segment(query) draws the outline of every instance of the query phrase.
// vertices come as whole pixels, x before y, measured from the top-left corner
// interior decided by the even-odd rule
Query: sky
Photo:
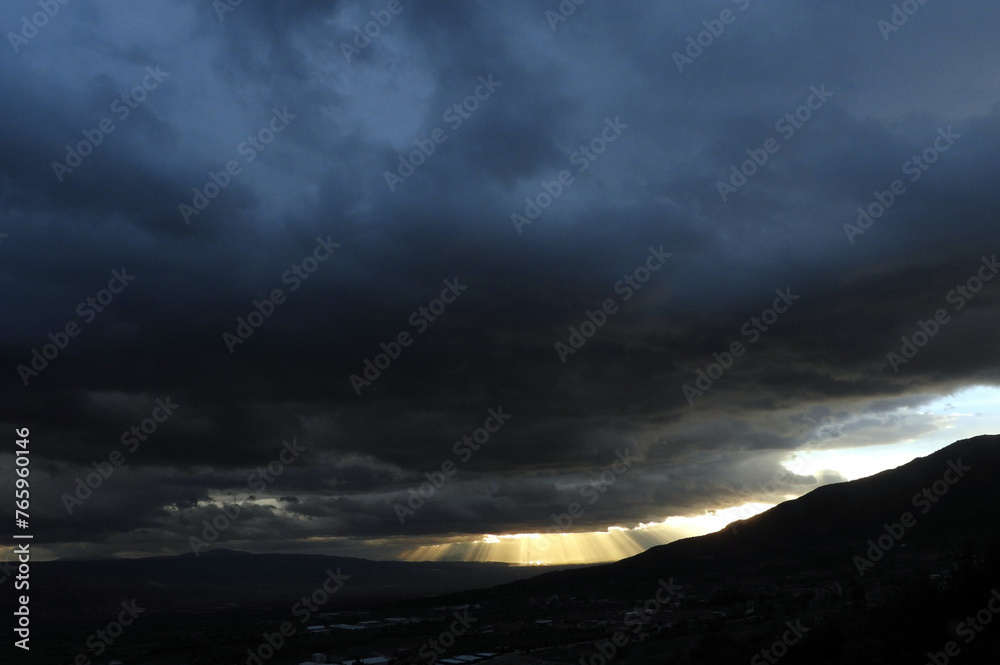
[[[485,560],[540,564],[613,560],[670,540],[712,531],[822,485],[877,473],[971,436],[1000,432],[1000,374],[996,156],[1000,148],[999,6],[977,2],[877,3],[516,1],[500,2],[147,0],[41,3],[16,0],[0,6],[0,90],[0,285],[3,291],[0,490],[13,492],[17,429],[30,430],[30,527],[38,557],[136,557],[234,548],[257,552],[310,552],[373,558]]]

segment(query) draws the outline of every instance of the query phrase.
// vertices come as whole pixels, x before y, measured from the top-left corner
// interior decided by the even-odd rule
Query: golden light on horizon
[[[565,533],[540,533],[486,534],[474,539],[419,546],[402,554],[400,558],[409,561],[442,561],[497,562],[525,565],[560,565],[602,563],[619,560],[642,552],[652,547],[681,539],[719,531],[734,521],[747,518],[769,509],[774,505],[755,502],[689,517],[673,516],[661,522],[647,523],[631,528],[613,526],[604,531]]]

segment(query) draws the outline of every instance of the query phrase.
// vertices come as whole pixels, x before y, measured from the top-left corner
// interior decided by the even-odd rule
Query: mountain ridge
[[[918,524],[905,535],[906,549],[930,547],[948,537],[972,537],[1000,527],[997,509],[1000,505],[1000,435],[983,435],[955,442],[938,451],[868,477],[826,485],[797,498],[782,503],[758,515],[733,522],[718,532],[687,538],[654,547],[620,561],[573,570],[545,573],[536,577],[510,583],[508,588],[574,586],[608,577],[608,581],[651,579],[655,573],[684,572],[704,574],[713,567],[729,567],[748,561],[763,565],[777,560],[839,557],[845,567],[851,564],[850,554],[884,532],[884,522],[898,522],[903,513],[912,513]],[[913,503],[914,495],[950,474],[957,475],[948,462],[972,467],[955,483],[947,485],[948,490],[923,514]],[[816,514],[829,516],[825,523],[815,518]]]

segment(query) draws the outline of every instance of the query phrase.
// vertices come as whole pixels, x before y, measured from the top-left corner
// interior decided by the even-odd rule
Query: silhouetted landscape
[[[290,608],[332,570],[348,578],[305,626],[295,619],[296,633],[269,663],[305,663],[315,654],[324,654],[328,662],[380,658],[399,665],[426,662],[421,646],[447,628],[461,610],[475,622],[435,659],[481,652],[502,663],[589,663],[618,630],[629,638],[612,659],[622,663],[744,663],[788,632],[786,621],[807,631],[786,649],[785,663],[918,663],[952,639],[961,644],[962,663],[993,663],[1000,643],[1000,631],[983,631],[967,644],[954,630],[961,619],[987,606],[1000,582],[1000,436],[984,436],[956,443],[933,454],[868,478],[826,486],[716,533],[663,545],[616,563],[535,574],[538,569],[500,564],[388,562],[325,556],[252,554],[222,549],[173,557],[38,563],[32,569],[38,640],[47,646],[33,653],[34,662],[58,663],[83,642],[99,617],[112,616],[123,600],[134,599],[145,610],[133,628],[98,663],[114,658],[130,665],[224,665],[245,661],[247,651],[291,616]],[[892,544],[876,558],[868,551],[887,533]],[[916,525],[899,530],[904,513],[912,514]]]
[[[640,0],[3,0],[0,8],[0,518],[0,665],[1000,665],[1000,273],[996,155],[1000,154],[1000,3],[977,0]]]

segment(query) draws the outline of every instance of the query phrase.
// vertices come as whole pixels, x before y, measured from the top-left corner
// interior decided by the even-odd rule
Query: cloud
[[[989,177],[1000,138],[997,99],[982,63],[999,53],[987,30],[993,10],[967,1],[926,7],[886,43],[875,26],[884,11],[858,2],[826,7],[750,3],[683,73],[671,57],[721,11],[710,3],[654,8],[585,4],[552,31],[540,4],[472,2],[447,9],[410,2],[351,63],[341,49],[379,3],[333,2],[244,3],[220,20],[208,3],[149,2],[138,8],[111,0],[63,7],[19,52],[4,51],[0,82],[13,103],[0,131],[0,279],[9,316],[0,337],[7,378],[0,396],[6,427],[32,427],[36,469],[48,478],[39,495],[39,535],[71,552],[80,547],[179,550],[224,492],[236,492],[293,437],[309,451],[249,507],[227,535],[285,549],[318,536],[370,539],[529,531],[545,527],[620,450],[642,451],[644,463],[605,492],[575,529],[637,524],[727,505],[780,471],[787,454],[805,447],[863,447],[937,431],[940,420],[901,417],[898,409],[971,384],[998,384],[998,290],[991,281],[957,312],[947,294],[977,273],[995,225],[998,197]],[[66,516],[60,497],[166,396],[181,406],[75,514]],[[391,506],[453,455],[453,446],[498,406],[513,416],[411,520],[401,525]],[[834,94],[728,201],[716,186],[823,84]],[[886,356],[941,307],[953,321],[897,373]],[[621,307],[564,365],[554,348],[609,297]],[[576,180],[520,235],[510,219],[565,169]],[[843,228],[897,178],[908,191],[851,244]],[[737,340],[748,349],[692,406],[681,391]],[[60,183],[51,166],[109,116],[117,127]],[[76,309],[123,266],[137,279],[89,322]],[[241,170],[188,225],[177,211],[234,159]],[[404,331],[414,338],[358,396],[349,380]],[[393,192],[384,177],[437,128],[448,136]],[[25,386],[17,371],[72,321],[81,331]],[[902,170],[947,126],[962,137],[914,182]],[[231,354],[223,340],[277,288],[286,298]],[[742,326],[770,306],[780,288],[801,298],[752,344]],[[661,245],[673,257],[627,300],[615,287]],[[157,65],[170,74],[122,120],[111,106]],[[455,278],[469,288],[421,331],[411,318]],[[581,171],[572,155],[600,135],[608,117],[628,127]],[[276,108],[296,117],[249,161],[239,147],[266,127]],[[322,237],[341,246],[293,289],[288,270],[302,265]],[[456,126],[445,117],[489,76],[502,83]],[[25,7],[0,9],[0,24],[16,31]],[[797,492],[838,478],[797,478]]]

